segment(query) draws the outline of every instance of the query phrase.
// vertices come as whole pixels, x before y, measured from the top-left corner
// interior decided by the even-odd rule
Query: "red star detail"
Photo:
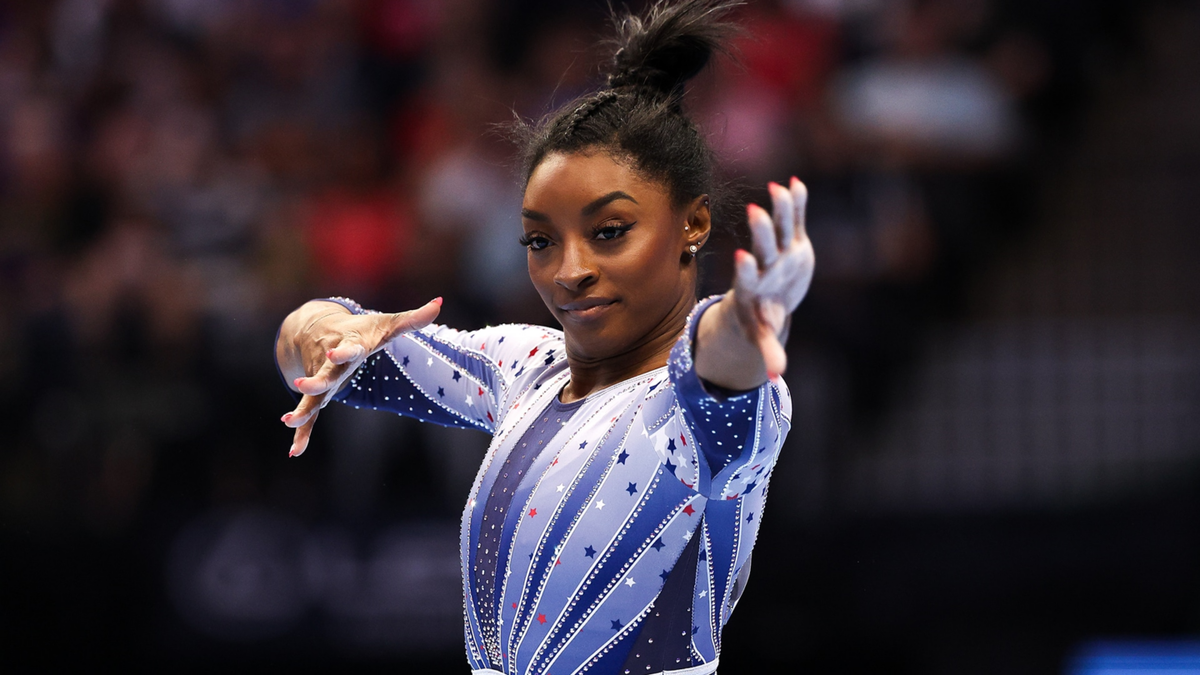
[[[556,457],[553,461],[551,465],[552,466],[556,465],[558,462],[558,458]]]
[[[489,410],[486,415],[489,421],[494,422],[494,419],[492,415]]]
[[[515,603],[512,603],[512,608],[515,609],[517,608],[517,603],[513,602]]]
[[[688,504],[683,510],[683,512],[690,516],[695,512],[695,510],[691,504]]]
[[[539,614],[537,618],[539,624],[543,624],[547,621],[545,614]]]
[[[533,357],[538,351],[538,349],[539,348],[535,347],[529,352],[528,357]]]
[[[537,514],[536,508],[529,510],[529,516],[532,517],[536,516]]]
[[[735,494],[736,495],[729,496],[725,498],[728,500],[733,500],[737,498],[739,496]]]
[[[556,559],[555,566],[557,566],[561,564],[561,559]]]
[[[693,487],[693,484],[690,484],[685,481],[682,479],[680,479],[682,484],[684,484],[686,487],[691,488]]]
[[[680,437],[680,438],[684,446],[687,446],[686,439],[682,433]]]
[[[485,350],[486,348],[486,343],[482,343],[484,344],[481,344],[480,350]]]
[[[502,367],[503,365],[503,361],[501,360],[498,362],[498,366]]]
[[[484,391],[482,388],[478,388],[478,394],[479,396],[483,396],[484,395]]]

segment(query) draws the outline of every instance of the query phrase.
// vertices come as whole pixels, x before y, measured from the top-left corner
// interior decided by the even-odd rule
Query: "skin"
[[[630,163],[601,152],[548,155],[531,173],[523,200],[522,219],[530,277],[541,298],[562,325],[571,379],[559,396],[566,403],[663,366],[696,301],[697,264],[687,248],[704,246],[712,230],[706,194],[681,205],[672,204],[667,187],[638,173]],[[735,287],[701,316],[693,355],[699,376],[707,382],[729,390],[749,390],[782,373],[787,363],[782,344],[790,316],[810,285],[815,257],[804,227],[805,187],[793,177],[790,188],[769,184],[775,219],[754,204],[747,207],[755,252],[737,251]],[[283,422],[296,430],[290,456],[303,453],[320,410],[368,356],[405,331],[420,329],[435,319],[442,303],[439,298],[411,312],[354,316],[337,304],[313,300],[287,316],[275,352],[283,374],[303,396],[297,408],[283,417]]]

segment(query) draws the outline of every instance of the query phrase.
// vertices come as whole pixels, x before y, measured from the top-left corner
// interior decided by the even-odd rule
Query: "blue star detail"
[[[696,635],[699,631],[699,627],[697,626],[693,626],[692,633],[692,635]]]
[[[594,558],[596,551],[594,548],[589,545],[585,549],[585,556],[590,558]]]
[[[669,458],[665,463],[665,467],[672,475],[676,475],[675,472],[677,465],[672,464]]]
[[[753,512],[750,512],[746,519],[747,524],[748,523],[752,521],[754,516]]]
[[[705,561],[706,559],[706,550],[702,548],[699,553],[699,558],[698,556],[699,561]]]
[[[631,496],[636,494],[637,490],[636,483],[630,482],[626,490]]]
[[[618,456],[617,463],[624,465],[625,461],[628,457],[628,453],[623,450]]]
[[[402,366],[407,366],[409,363],[409,358],[408,356],[404,356],[402,362]]]
[[[459,371],[455,371],[452,377],[453,380],[457,382],[461,379],[461,374]]]
[[[615,620],[611,620],[611,629],[616,630],[620,630],[623,626],[620,620]]]
[[[756,483],[752,482],[748,484],[747,483],[746,489],[745,487],[744,493],[748,493],[756,487]]]
[[[673,438],[672,438],[670,439],[669,440],[667,450],[673,453],[675,451],[676,447]]]
[[[661,385],[661,381],[655,383],[649,387],[648,391],[653,391],[660,383]]]
[[[528,557],[531,561],[533,557],[533,552],[530,552],[528,556]]]
[[[445,393],[444,392],[444,388],[442,387],[438,387],[437,393],[439,397],[444,397]]]
[[[587,443],[586,439],[585,441],[581,442],[579,446],[580,449],[584,449],[586,447]]]
[[[660,536],[655,543],[651,545],[656,551],[660,551],[665,545]]]
[[[668,579],[669,575],[669,571],[664,569],[660,575],[659,575],[664,581],[664,582]]]
[[[552,365],[554,361],[554,357],[552,356],[547,356],[544,362],[544,365],[548,366]]]
[[[498,344],[504,342],[505,337],[502,336],[498,341]]]

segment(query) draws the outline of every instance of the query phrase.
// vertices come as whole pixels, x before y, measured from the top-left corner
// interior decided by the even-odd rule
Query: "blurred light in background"
[[[1084,646],[1073,659],[1066,670],[1064,675],[1191,675],[1200,672],[1200,642],[1159,642],[1101,641]]]

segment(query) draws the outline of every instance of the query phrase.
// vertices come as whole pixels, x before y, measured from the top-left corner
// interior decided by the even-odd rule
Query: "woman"
[[[673,5],[657,4],[642,18],[625,17],[607,87],[565,107],[527,132],[522,219],[531,280],[563,330],[509,324],[466,333],[433,324],[442,299],[400,314],[368,313],[347,299],[308,302],[284,320],[276,353],[281,370],[303,396],[297,409],[282,418],[296,433],[290,455],[303,453],[319,409],[330,400],[406,414],[427,421],[486,430],[495,436],[466,504],[461,535],[468,659],[475,673],[712,673],[717,667],[721,632],[745,582],[770,473],[790,423],[790,397],[781,379],[787,318],[808,290],[814,257],[802,223],[806,189],[794,178],[789,189],[770,184],[775,220],[758,206],[748,206],[755,253],[737,252],[735,285],[728,293],[696,302],[697,254],[711,234],[712,161],[709,150],[679,106],[685,83],[704,66],[726,32],[729,2],[691,0]]]

